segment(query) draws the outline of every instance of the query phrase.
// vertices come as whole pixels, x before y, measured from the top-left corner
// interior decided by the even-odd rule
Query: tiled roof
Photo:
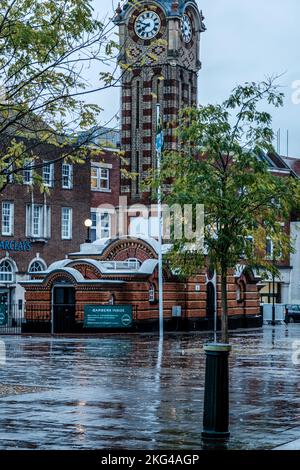
[[[300,158],[297,158],[285,157],[284,160],[289,167],[299,176],[300,176]]]

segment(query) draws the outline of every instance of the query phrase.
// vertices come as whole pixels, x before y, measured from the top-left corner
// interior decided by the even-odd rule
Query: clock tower
[[[138,176],[127,179],[126,174],[122,176],[121,193],[128,196],[131,202],[138,201],[145,202],[146,194],[141,192],[141,182],[151,169],[156,167],[155,139],[156,135],[156,104],[160,103],[164,130],[164,150],[176,150],[177,144],[174,128],[180,110],[197,104],[197,85],[198,73],[201,68],[200,55],[200,35],[205,29],[202,13],[198,8],[196,0],[129,0],[116,10],[115,22],[119,27],[120,48],[119,61],[122,73],[122,96],[121,125],[122,135],[121,144],[125,159],[124,169]]]

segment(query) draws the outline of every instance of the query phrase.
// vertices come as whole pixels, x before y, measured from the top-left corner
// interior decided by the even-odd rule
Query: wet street
[[[0,449],[147,449],[201,449],[202,412],[204,387],[204,356],[202,346],[210,337],[204,334],[173,334],[167,336],[160,352],[157,337],[150,335],[108,336],[93,338],[66,338],[2,336],[0,340],[5,343],[6,361],[2,358],[0,364],[0,386],[4,391],[0,398]],[[232,437],[228,447],[235,449],[269,449],[300,438],[300,365],[296,364],[297,355],[293,349],[294,342],[300,340],[300,325],[295,324],[287,326],[266,327],[262,330],[232,333],[231,338],[233,349],[230,360],[231,376],[231,427]]]

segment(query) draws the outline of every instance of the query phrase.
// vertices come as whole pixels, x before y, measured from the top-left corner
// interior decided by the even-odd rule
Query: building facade
[[[291,214],[291,218],[287,222],[288,228],[288,232],[291,238],[293,247],[294,249],[284,266],[283,265],[279,266],[280,272],[280,276],[275,281],[275,295],[277,294],[275,300],[281,304],[293,304],[300,305],[300,215],[299,211],[296,211]],[[300,176],[300,158],[291,158],[283,157],[282,159],[289,171],[294,177],[299,178]],[[270,279],[269,290],[272,291],[272,281]]]
[[[101,327],[89,329],[85,323],[85,306],[129,306],[133,313],[132,331],[157,329],[158,320],[157,275],[157,242],[143,216],[134,214],[137,210],[124,215],[131,223],[125,239],[119,236],[120,196],[127,197],[127,207],[134,203],[149,203],[149,194],[142,190],[142,181],[151,169],[156,167],[157,104],[160,104],[165,138],[165,150],[176,150],[178,147],[174,131],[180,110],[197,104],[198,73],[201,67],[200,56],[200,38],[205,29],[203,16],[194,0],[143,0],[139,2],[129,1],[117,9],[116,23],[120,32],[120,62],[123,68],[121,97],[122,109],[121,149],[125,157],[124,170],[132,174],[130,178],[120,174],[120,159],[116,150],[95,151],[100,143],[103,147],[103,135],[92,129],[90,135],[82,136],[93,148],[89,162],[75,169],[61,162],[52,164],[50,160],[44,167],[42,176],[50,192],[42,195],[30,185],[30,175],[24,174],[23,185],[9,185],[3,193],[1,209],[3,258],[0,267],[1,291],[6,302],[21,302],[26,288],[25,330],[57,333],[102,331]],[[261,324],[260,303],[282,302],[290,303],[297,284],[300,290],[300,276],[297,270],[298,259],[294,254],[291,259],[275,260],[280,272],[279,278],[262,280],[250,269],[240,265],[230,274],[228,284],[228,297],[231,327],[257,326]],[[205,268],[195,278],[180,279],[166,267],[164,273],[164,319],[168,328],[211,329],[216,313],[220,322],[220,278]],[[288,161],[275,154],[260,156],[268,163],[270,171],[278,177],[299,177]],[[299,218],[294,218],[284,223],[284,230],[294,235]],[[265,256],[273,263],[272,240],[267,240]],[[117,143],[119,134],[113,130],[110,135]],[[85,229],[84,220],[91,218],[91,227]],[[18,223],[11,222],[17,216]]]
[[[108,202],[115,203],[114,197],[119,191],[119,158],[115,150],[103,150],[95,153],[82,164],[73,164],[60,158],[58,147],[41,146],[36,148],[36,154],[40,156],[41,167],[35,171],[39,173],[45,188],[44,193],[33,181],[33,171],[29,168],[22,172],[22,182],[11,179],[9,183],[0,194],[0,218],[1,226],[0,249],[0,304],[6,305],[9,315],[9,321],[12,322],[15,314],[18,318],[23,310],[24,290],[20,283],[37,273],[44,272],[56,260],[65,257],[67,253],[78,250],[87,237],[87,230],[84,224],[85,220],[92,218],[96,224],[95,212],[100,206],[102,225],[98,230],[101,237],[105,233],[110,237],[110,216],[106,214],[103,205]],[[96,226],[91,229],[92,236],[96,239]],[[97,220],[99,227],[99,216]]]
[[[117,324],[117,330],[134,331],[158,331],[158,242],[154,239],[122,239],[118,238],[83,244],[79,252],[69,254],[68,258],[53,263],[45,273],[38,273],[30,280],[22,282],[22,286],[26,288],[26,304],[24,332],[63,333],[93,333],[112,330],[116,331],[115,316],[124,306],[132,311],[132,321],[123,325]],[[220,279],[215,274],[204,271],[198,275],[184,280],[180,279],[166,265],[164,269],[164,319],[165,327],[170,330],[197,330],[213,329],[215,311],[220,321],[221,307],[220,298],[216,295],[220,290]],[[256,279],[251,270],[240,268],[228,277],[228,303],[230,315],[229,324],[230,328],[245,327],[256,327],[261,325],[261,317],[259,313],[259,296]],[[91,310],[96,312],[92,324],[86,324],[87,315]]]
[[[294,250],[289,256],[274,259],[273,244],[271,239],[267,240],[264,256],[277,267],[279,274],[273,278],[271,275],[261,281],[260,295],[262,304],[291,304],[300,304],[300,258],[299,219],[299,213],[292,213],[289,219],[282,222],[282,229],[291,239]],[[300,178],[300,159],[282,157],[277,154],[269,154],[263,156],[269,166],[269,170],[275,176],[279,178]]]
[[[148,237],[149,227],[141,234],[141,217],[127,217],[133,225],[138,220],[136,231],[127,233],[141,238],[114,238],[109,229],[112,225],[110,215],[104,211],[98,193],[101,188],[106,192],[106,204],[118,212],[116,194],[128,197],[127,204],[138,203],[149,203],[149,194],[143,191],[141,183],[150,171],[156,167],[157,104],[160,105],[163,129],[165,150],[176,150],[178,146],[174,130],[181,108],[197,105],[198,73],[201,68],[200,55],[200,34],[205,31],[204,20],[195,0],[155,0],[135,2],[130,0],[118,8],[115,21],[119,28],[120,46],[119,62],[122,67],[121,112],[121,149],[124,154],[124,170],[131,174],[130,178],[122,175],[120,187],[116,181],[113,194],[107,190],[107,170],[112,169],[107,164],[92,162],[92,214],[92,224],[91,243],[84,244],[79,252],[69,254],[68,258],[51,265],[45,273],[41,273],[22,283],[26,290],[26,331],[41,330],[54,333],[73,331],[88,332],[85,322],[85,307],[94,305],[103,306],[124,304],[132,309],[134,316],[132,329],[157,329],[158,315],[157,290],[157,241]],[[203,329],[212,327],[215,315],[220,313],[220,281],[217,275],[204,270],[195,278],[180,280],[166,267],[164,274],[164,318],[166,325],[172,328]],[[228,299],[232,326],[260,325],[258,281],[250,270],[238,269],[230,277],[228,287]]]
[[[133,179],[122,178],[121,193],[127,195],[130,200],[147,200],[147,195],[141,191],[141,183],[150,170],[157,167],[155,145],[157,121],[156,105],[160,103],[164,135],[164,147],[166,151],[178,148],[174,131],[180,110],[197,104],[198,88],[198,73],[201,67],[200,56],[200,34],[205,31],[204,20],[195,0],[155,0],[135,2],[127,1],[122,8],[118,8],[115,23],[119,26],[120,48],[119,61],[124,71],[122,75],[121,110],[122,134],[121,143],[126,162],[125,169],[137,176]]]

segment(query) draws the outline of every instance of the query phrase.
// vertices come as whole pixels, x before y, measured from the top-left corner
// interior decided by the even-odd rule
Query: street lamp
[[[272,326],[276,326],[276,315],[275,296],[275,272],[274,272],[276,265],[276,259],[274,251],[274,247],[273,246],[272,261],[273,266],[272,279],[272,291],[273,295],[272,296],[272,319],[271,324]]]
[[[276,315],[275,298],[275,276],[273,272],[272,277],[272,293],[273,291],[272,300],[272,323],[271,321],[272,326],[275,326],[276,324]]]
[[[86,219],[84,223],[84,224],[87,229],[87,236],[86,243],[91,243],[90,232],[90,230],[92,226],[92,220],[90,219]]]

